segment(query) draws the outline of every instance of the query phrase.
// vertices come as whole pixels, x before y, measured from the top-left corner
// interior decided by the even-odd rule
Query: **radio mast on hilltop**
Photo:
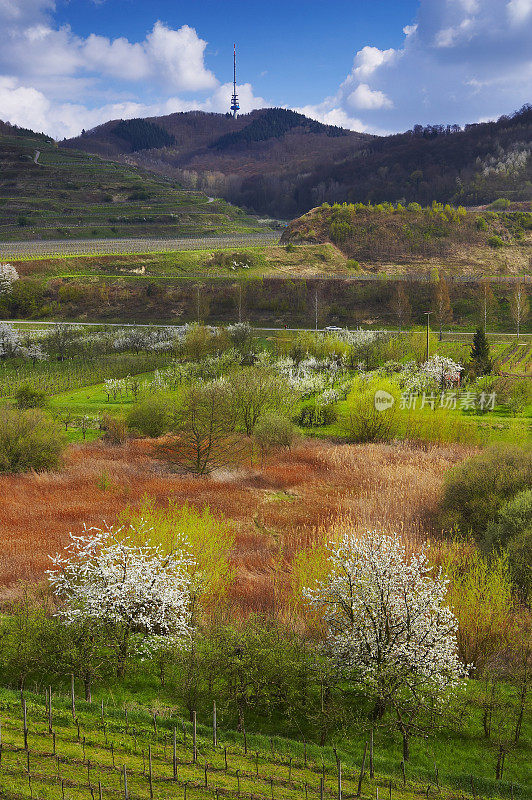
[[[231,100],[231,104],[230,109],[235,119],[240,108],[238,101],[238,98],[236,90],[236,44],[234,44],[234,53],[233,64],[234,68],[233,83],[233,94]]]

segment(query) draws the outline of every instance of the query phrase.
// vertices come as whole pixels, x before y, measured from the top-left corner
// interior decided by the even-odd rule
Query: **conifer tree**
[[[490,357],[490,346],[485,333],[482,327],[478,327],[474,335],[472,344],[470,358],[472,366],[477,375],[490,374],[492,367],[492,361]]]

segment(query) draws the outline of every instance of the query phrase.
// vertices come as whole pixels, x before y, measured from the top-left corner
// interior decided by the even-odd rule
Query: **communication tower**
[[[238,98],[236,90],[236,44],[234,44],[234,49],[233,68],[234,66],[233,75],[233,94],[231,100],[231,104],[230,109],[235,119],[240,108],[238,101]]]

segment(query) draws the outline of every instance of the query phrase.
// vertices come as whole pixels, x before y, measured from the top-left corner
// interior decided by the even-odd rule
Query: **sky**
[[[242,113],[265,106],[291,107],[323,122],[380,135],[405,130],[416,124],[462,124],[498,118],[532,100],[532,0],[309,0],[172,0],[0,0],[0,119],[62,138],[73,136],[110,119],[153,116],[194,109],[226,113],[232,92],[232,47],[236,41],[238,58],[238,91]]]

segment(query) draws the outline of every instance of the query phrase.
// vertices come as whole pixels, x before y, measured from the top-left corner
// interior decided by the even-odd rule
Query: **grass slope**
[[[362,268],[396,274],[414,269],[435,269],[454,275],[504,274],[531,275],[530,248],[532,244],[532,216],[531,212],[456,211],[448,206],[413,210],[395,209],[389,206],[368,206],[348,204],[330,206],[325,204],[293,220],[284,232],[281,241],[294,243],[333,242],[348,258],[357,260]]]
[[[359,795],[358,791],[363,737],[343,740],[336,750],[275,736],[254,735],[218,728],[218,742],[214,745],[212,728],[201,724],[197,726],[196,759],[193,750],[193,726],[170,707],[157,706],[156,697],[151,697],[152,704],[145,706],[130,694],[120,707],[113,696],[102,697],[93,704],[76,701],[75,712],[64,695],[52,700],[51,726],[42,695],[26,695],[27,717],[27,748],[25,738],[20,694],[2,689],[0,696],[2,720],[1,796],[7,800],[61,800],[86,800],[90,797],[168,800],[186,796],[188,800],[219,797],[273,798],[279,800],[320,797],[320,780],[324,780],[324,797],[339,797],[336,755],[342,766],[342,798],[373,798],[378,793],[393,800],[410,800],[437,794],[443,800],[472,796],[526,798],[526,769],[524,743],[507,767],[508,781],[492,781],[485,774],[489,745],[479,747],[472,733],[447,741],[446,753],[442,741],[416,747],[404,781],[392,742],[376,736],[375,777],[371,780],[366,770]],[[151,781],[149,752],[151,748]]]
[[[59,147],[48,140],[19,135],[0,134],[0,241],[40,239],[44,240],[152,236],[177,237],[248,233],[262,228],[240,210],[221,200],[210,201],[203,193],[181,190],[175,182],[146,173],[132,166],[105,161],[96,156]]]

